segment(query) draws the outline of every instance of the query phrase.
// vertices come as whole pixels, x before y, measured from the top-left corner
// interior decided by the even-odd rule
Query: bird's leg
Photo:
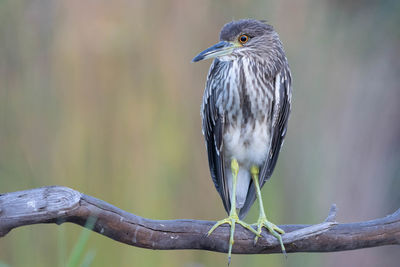
[[[237,214],[236,207],[236,191],[237,177],[239,169],[239,165],[236,159],[232,159],[231,162],[232,177],[233,179],[232,184],[233,182],[232,190],[231,203],[231,207],[229,215],[229,217],[219,221],[210,229],[207,235],[208,236],[218,227],[223,224],[228,224],[231,226],[230,235],[228,255],[228,264],[230,263],[232,247],[234,243],[234,239],[235,223],[237,223],[259,236],[261,236],[259,233],[248,224],[240,220]]]
[[[264,209],[259,182],[259,167],[255,166],[252,166],[250,170],[257,194],[257,198],[259,202],[260,211],[259,214],[259,218],[257,222],[258,229],[257,231],[258,235],[255,238],[254,243],[256,244],[258,240],[258,237],[261,235],[262,227],[266,227],[270,233],[278,239],[280,243],[281,247],[283,253],[286,254],[286,251],[284,246],[282,240],[281,234],[285,233],[282,229],[267,220]]]

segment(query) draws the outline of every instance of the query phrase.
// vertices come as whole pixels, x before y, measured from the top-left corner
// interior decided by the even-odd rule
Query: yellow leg
[[[259,214],[259,218],[257,222],[257,231],[258,235],[255,238],[254,243],[258,242],[258,237],[261,235],[262,227],[266,227],[270,233],[278,239],[280,243],[281,247],[283,253],[286,254],[286,251],[284,246],[282,240],[281,234],[285,233],[282,229],[267,220],[264,209],[263,204],[260,187],[259,184],[259,168],[256,166],[252,166],[250,171],[252,176],[253,181],[256,188],[257,196],[259,203],[260,210]]]
[[[231,207],[229,215],[229,217],[219,221],[210,229],[207,235],[208,236],[218,227],[223,224],[229,224],[231,227],[229,244],[228,257],[228,265],[230,264],[232,247],[234,243],[234,239],[235,223],[237,223],[241,225],[255,234],[261,237],[260,233],[259,233],[248,224],[240,220],[237,214],[236,209],[236,191],[237,177],[239,169],[239,165],[236,159],[232,159],[231,164],[231,166],[233,181],[231,201]]]

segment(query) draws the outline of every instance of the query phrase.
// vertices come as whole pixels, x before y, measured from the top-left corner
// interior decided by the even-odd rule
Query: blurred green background
[[[162,0],[102,1],[0,0],[0,193],[50,185],[63,185],[102,199],[137,215],[157,219],[185,218],[215,220],[226,216],[209,174],[199,112],[209,62],[192,64],[191,59],[199,52],[218,41],[219,29],[230,20],[249,17],[268,20],[276,28],[285,46],[294,81],[293,106],[287,138],[274,175],[262,190],[268,217],[277,224],[319,223],[324,219],[332,203],[338,204],[338,222],[351,222],[382,217],[400,208],[400,30],[400,1],[318,1],[314,0],[286,1],[204,1]],[[73,224],[28,226],[16,229],[0,240],[0,261],[10,266],[62,266],[83,229]],[[224,254],[202,251],[154,251],[131,247],[92,233],[85,251],[94,254],[93,266],[225,266],[228,258]],[[317,254],[290,254],[286,261],[282,255],[233,255],[232,266],[397,266],[400,259],[399,248],[389,246],[348,252]],[[255,221],[258,213],[256,204],[247,218],[249,222]]]

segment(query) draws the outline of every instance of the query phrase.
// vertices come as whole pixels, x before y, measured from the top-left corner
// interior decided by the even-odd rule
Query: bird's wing
[[[221,73],[221,68],[217,65],[224,64],[217,59],[215,59],[211,65],[206,84],[206,86],[203,98],[202,111],[202,127],[208,155],[209,166],[212,178],[216,188],[222,199],[226,211],[229,212],[230,208],[230,199],[227,181],[224,172],[223,139],[224,117],[219,112],[216,105],[218,95],[223,89],[223,80],[218,77]]]
[[[282,70],[275,78],[275,85],[274,89],[275,93],[272,110],[273,118],[271,133],[272,132],[271,145],[268,157],[260,171],[260,186],[261,188],[264,184],[271,176],[276,164],[280,150],[282,146],[286,135],[289,115],[291,110],[291,96],[292,92],[291,85],[291,74],[287,65]]]
[[[291,108],[291,96],[292,92],[291,83],[291,75],[289,67],[286,65],[275,77],[272,83],[274,87],[274,96],[272,106],[272,116],[271,143],[268,156],[260,171],[259,180],[260,188],[264,185],[267,180],[271,177],[277,161],[279,153],[285,137],[287,128],[288,120]],[[245,203],[238,216],[242,218],[246,215],[256,198],[255,188],[253,182],[251,182]]]

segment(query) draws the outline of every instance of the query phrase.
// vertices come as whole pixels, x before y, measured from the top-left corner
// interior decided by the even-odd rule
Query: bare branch
[[[86,195],[66,187],[52,186],[23,191],[8,193],[0,195],[0,237],[4,236],[13,229],[25,225],[44,223],[56,223],[71,222],[83,226],[90,217],[97,218],[93,230],[117,241],[143,248],[168,250],[169,249],[198,249],[222,252],[226,252],[228,247],[229,231],[229,226],[222,226],[216,229],[208,238],[205,234],[215,222],[194,220],[151,220],[126,212],[103,201]],[[364,222],[345,224],[339,224],[335,223],[336,206],[333,205],[327,218],[323,223],[315,225],[284,225],[278,226],[286,231],[283,239],[287,252],[326,252],[347,250],[395,244],[400,245],[400,209],[391,215],[378,219]],[[276,239],[265,231],[257,243],[253,245],[254,234],[238,225],[235,234],[235,243],[232,253],[243,254],[280,253],[280,246]]]

